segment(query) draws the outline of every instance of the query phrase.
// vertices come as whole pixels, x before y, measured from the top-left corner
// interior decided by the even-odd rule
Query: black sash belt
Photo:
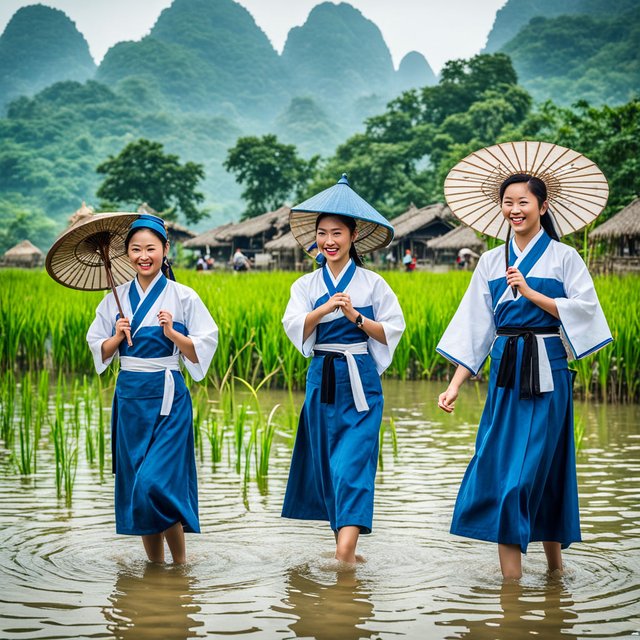
[[[514,384],[517,353],[517,340],[523,337],[524,343],[520,377],[519,399],[531,399],[534,395],[541,395],[540,387],[538,345],[536,335],[545,334],[559,334],[559,327],[534,327],[530,328],[518,327],[504,327],[497,329],[497,336],[509,336],[504,349],[497,377],[497,387],[503,387],[512,388]]]
[[[314,356],[324,356],[323,364],[321,388],[321,403],[330,404],[335,404],[335,392],[336,386],[334,362],[335,358],[345,358],[344,354],[333,352],[313,350]]]

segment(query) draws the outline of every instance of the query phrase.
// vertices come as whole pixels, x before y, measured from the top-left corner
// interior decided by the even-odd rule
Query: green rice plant
[[[219,345],[206,381],[220,390],[224,377],[237,376],[248,381],[255,387],[262,378],[279,367],[278,374],[267,383],[292,390],[303,388],[308,362],[289,341],[282,328],[281,319],[289,297],[289,288],[299,273],[251,273],[240,279],[229,273],[216,273],[205,276],[189,271],[177,271],[178,279],[196,290],[218,324],[220,331]],[[0,338],[0,365],[3,371],[50,368],[54,373],[89,374],[93,368],[91,355],[86,344],[86,330],[95,316],[95,308],[105,293],[75,291],[61,287],[43,272],[5,269],[0,272],[0,318],[3,328]],[[406,331],[399,344],[394,359],[385,375],[405,379],[445,379],[451,375],[452,367],[445,359],[435,354],[435,346],[457,308],[471,277],[467,272],[434,273],[422,272],[409,275],[399,272],[384,272],[383,276],[398,296],[406,321]],[[579,378],[576,390],[579,395],[633,401],[640,399],[638,368],[640,356],[640,297],[638,293],[640,279],[637,275],[619,276],[595,276],[594,283],[615,340],[614,344],[587,358],[578,366]],[[594,363],[599,363],[596,380],[586,378]],[[110,367],[109,377],[117,369]]]
[[[585,433],[586,429],[584,420],[580,417],[575,416],[574,421],[574,436],[575,448],[576,452],[580,451],[582,447]]]
[[[250,508],[248,498],[248,488],[251,476],[250,472],[251,466],[251,456],[256,440],[255,441],[256,436],[255,421],[254,422],[254,426],[251,430],[251,435],[244,449],[244,463],[243,486],[243,503],[248,512]]]
[[[7,370],[0,379],[0,390],[2,438],[6,449],[13,449],[15,426],[15,408],[16,382],[13,370]]]
[[[34,403],[33,394],[33,389],[31,381],[31,372],[27,372],[23,377],[21,381],[21,413],[19,423],[19,443],[20,455],[16,457],[16,461],[18,470],[21,475],[32,475],[34,468],[35,450],[37,446],[37,442],[33,430],[34,425],[33,414],[33,407]]]
[[[104,411],[102,393],[101,378],[97,377],[97,389],[96,393],[98,418],[97,435],[97,452],[100,475],[102,477],[104,472],[106,448],[105,439],[105,426]]]
[[[241,474],[241,468],[242,454],[244,446],[244,440],[245,426],[248,412],[246,404],[234,405],[233,425],[234,433],[234,441],[236,456],[235,467],[236,473]]]
[[[37,457],[39,444],[41,440],[43,428],[48,419],[49,411],[49,372],[46,370],[41,370],[39,376],[38,381],[36,407],[36,411],[34,427],[34,443],[33,472],[37,473]]]
[[[78,442],[76,429],[72,424],[72,429],[66,428],[66,410],[63,392],[64,385],[59,378],[56,391],[54,420],[52,425],[51,434],[54,446],[56,469],[56,486],[58,498],[64,497],[67,505],[71,505],[74,484],[76,475],[78,459]]]
[[[200,385],[194,403],[193,424],[195,448],[199,455],[201,462],[204,458],[203,437],[202,435],[203,427],[208,418],[210,407],[206,387]]]
[[[275,432],[274,416],[280,405],[276,404],[272,409],[268,417],[265,425],[260,430],[257,435],[257,440],[258,458],[256,468],[256,478],[259,490],[264,496],[267,492],[268,488],[268,481],[269,462],[273,440]]]
[[[388,421],[382,421],[379,433],[379,443],[378,466],[381,472],[384,470],[384,444],[388,430],[391,442],[392,452],[394,460],[397,460],[398,452],[398,447],[397,434],[393,417],[389,417]]]
[[[216,413],[210,412],[208,420],[206,424],[206,433],[211,449],[211,454],[212,466],[215,468],[222,460],[222,454],[225,431],[225,425],[218,420]]]
[[[84,376],[82,389],[84,416],[85,440],[85,453],[88,463],[93,466],[96,457],[97,439],[93,426],[93,390],[89,384],[86,376]]]

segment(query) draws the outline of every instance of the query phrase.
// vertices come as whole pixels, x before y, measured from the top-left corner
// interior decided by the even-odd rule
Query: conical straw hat
[[[394,231],[392,225],[374,208],[356,193],[349,185],[346,174],[343,174],[337,184],[317,194],[292,208],[290,215],[290,223],[291,231],[297,241],[308,254],[315,255],[316,221],[319,214],[334,214],[355,218],[358,232],[358,236],[355,242],[356,249],[359,254],[367,253],[388,245],[393,238]]]
[[[505,240],[509,225],[502,213],[499,195],[499,189],[504,180],[514,174],[528,174],[543,180],[547,187],[549,206],[558,234],[562,236],[579,230],[597,218],[606,205],[609,192],[607,180],[597,165],[581,154],[570,149],[546,142],[520,141],[499,144],[484,148],[469,155],[453,167],[445,180],[444,187],[445,198],[452,211],[461,221],[475,230],[486,235]]]
[[[46,268],[50,276],[59,283],[74,289],[87,290],[101,290],[110,288],[103,255],[107,256],[116,287],[130,280],[137,275],[127,256],[124,244],[131,223],[140,217],[139,213],[116,212],[96,214],[81,220],[61,234],[48,252],[46,259]]]

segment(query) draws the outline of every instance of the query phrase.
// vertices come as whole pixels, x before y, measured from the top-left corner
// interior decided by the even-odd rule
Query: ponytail
[[[350,247],[349,254],[352,259],[357,266],[362,267],[364,266],[361,256],[358,254],[354,243],[353,241]]]
[[[172,269],[171,265],[166,256],[164,256],[163,261],[161,267],[161,271],[169,280],[176,281],[176,279]]]
[[[554,224],[554,220],[550,210],[548,208],[544,215],[542,215],[540,220],[542,227],[549,236],[555,241],[559,241],[560,239]]]

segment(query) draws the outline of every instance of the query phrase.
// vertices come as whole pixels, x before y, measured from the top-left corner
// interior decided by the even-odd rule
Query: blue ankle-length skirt
[[[301,412],[282,512],[283,517],[299,519],[328,521],[335,532],[344,526],[358,526],[363,534],[371,533],[372,527],[375,477],[377,469],[380,427],[384,403],[380,378],[370,354],[355,355],[369,408],[367,412],[356,412],[345,358],[335,358],[335,402],[331,404],[321,403],[323,356],[314,356],[307,374],[305,403]]]
[[[488,395],[477,433],[475,453],[465,473],[455,505],[450,533],[472,538],[506,544],[519,545],[524,554],[531,541],[556,541],[565,549],[573,542],[581,540],[579,518],[573,423],[572,373],[567,367],[566,354],[559,338],[545,339],[553,376],[554,390],[528,399],[519,399],[519,391],[523,341],[519,339],[513,389],[496,387],[497,375],[506,338],[498,336],[493,347]]]
[[[191,398],[181,373],[173,370],[175,393],[172,407],[168,416],[160,416],[164,386],[164,372],[141,372],[119,371],[113,403],[112,424],[112,448],[115,477],[115,503],[116,529],[118,534],[145,535],[160,533],[181,521],[185,531],[199,533],[198,501]]]

